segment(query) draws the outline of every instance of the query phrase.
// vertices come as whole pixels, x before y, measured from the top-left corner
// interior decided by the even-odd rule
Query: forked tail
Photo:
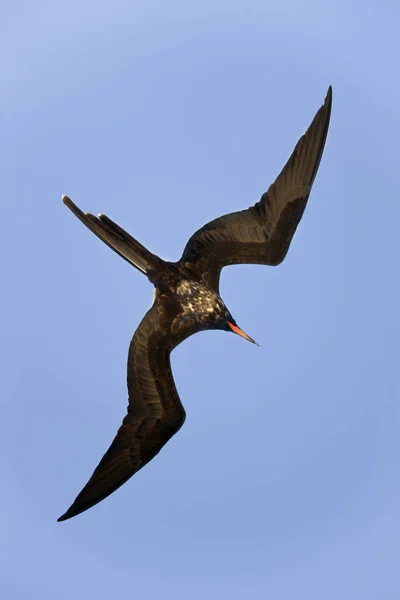
[[[151,271],[156,271],[163,262],[160,258],[153,254],[124,230],[105,215],[100,214],[96,217],[89,213],[84,213],[73,203],[69,197],[63,195],[62,199],[65,205],[96,235],[105,243],[123,258],[140,271],[148,276]]]

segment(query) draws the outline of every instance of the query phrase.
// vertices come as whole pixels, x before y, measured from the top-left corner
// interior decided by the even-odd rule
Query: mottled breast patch
[[[225,306],[219,295],[212,290],[208,288],[203,284],[195,281],[181,280],[176,288],[176,293],[184,312],[190,312],[200,319],[206,317],[217,320],[225,313]]]

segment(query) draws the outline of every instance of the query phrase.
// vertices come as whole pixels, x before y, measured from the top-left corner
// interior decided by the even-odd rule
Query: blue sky
[[[39,2],[2,2],[1,36],[2,222],[1,248],[2,292],[0,463],[2,482],[0,521],[0,595],[8,600],[106,598],[127,594],[148,598],[199,599],[209,598],[387,600],[399,598],[400,515],[398,342],[399,338],[398,223],[400,219],[398,73],[400,10],[397,2],[294,2],[175,1]],[[200,226],[219,215],[250,206],[268,188],[323,100],[329,84],[333,85],[334,103],[327,145],[310,201],[285,262],[278,268],[243,266],[224,269],[220,291],[239,325],[259,342],[260,348],[218,331],[195,335],[172,353],[174,377],[188,415],[185,426],[152,463],[99,506],[66,523],[55,523],[80,490],[111,441],[126,411],[126,352],[134,330],[151,303],[152,291],[148,281],[94,237],[61,203],[61,194],[68,194],[82,209],[110,216],[151,249],[167,259],[178,259],[188,237]]]

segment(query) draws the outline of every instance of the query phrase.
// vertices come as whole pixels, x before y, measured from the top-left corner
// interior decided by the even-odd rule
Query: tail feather
[[[143,273],[146,274],[155,269],[158,263],[162,262],[160,258],[153,254],[118,225],[106,216],[101,214],[98,218],[89,213],[84,213],[72,202],[70,198],[64,195],[62,199],[65,205],[97,236],[105,243],[129,263]]]

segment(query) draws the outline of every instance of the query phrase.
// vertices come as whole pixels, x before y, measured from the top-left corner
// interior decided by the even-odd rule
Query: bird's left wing
[[[245,210],[225,215],[207,224],[195,233],[189,240],[180,259],[182,263],[189,263],[196,267],[208,285],[219,293],[219,281],[221,269],[228,265],[244,263],[253,264],[278,265],[284,259],[295,231],[304,211],[321,160],[329,125],[333,90],[329,88],[324,105],[319,109],[307,131],[299,140],[293,152],[277,179],[255,205]]]
[[[176,346],[172,330],[175,316],[169,298],[158,294],[152,307],[145,316],[134,335],[129,349],[127,382],[129,395],[128,412],[114,440],[85,486],[66,513],[60,517],[58,521],[66,520],[90,508],[111,494],[154,457],[183,424],[185,419],[185,411],[180,401],[174,382],[170,365],[170,351]]]

